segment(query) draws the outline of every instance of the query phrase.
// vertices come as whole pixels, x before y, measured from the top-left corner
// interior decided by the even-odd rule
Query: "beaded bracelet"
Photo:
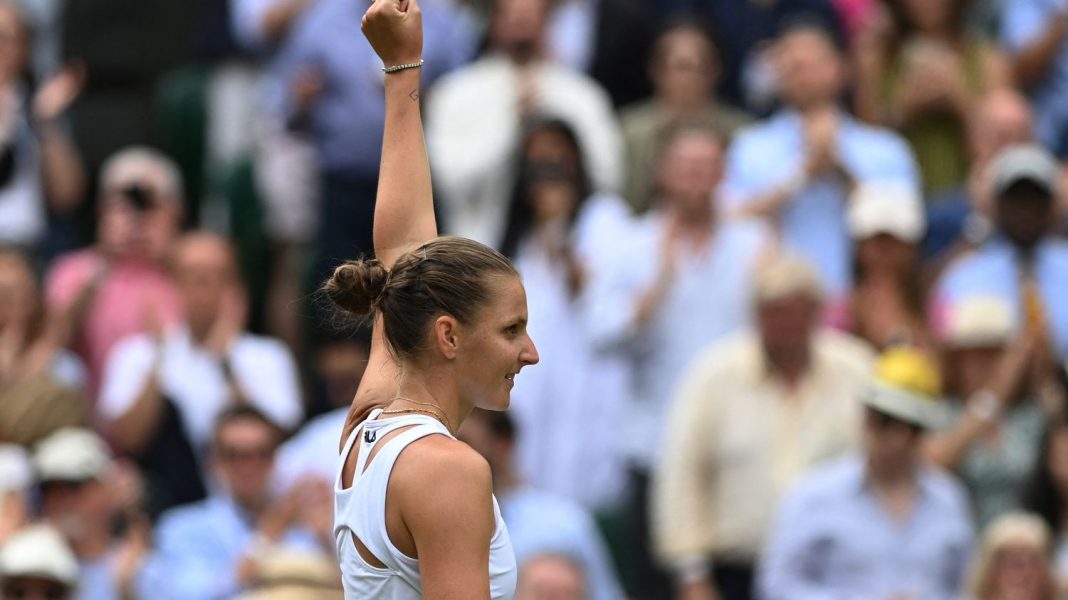
[[[414,63],[404,64],[387,67],[382,67],[382,71],[385,73],[391,73],[407,69],[415,68],[419,68],[424,65],[424,60],[420,59],[418,63]]]

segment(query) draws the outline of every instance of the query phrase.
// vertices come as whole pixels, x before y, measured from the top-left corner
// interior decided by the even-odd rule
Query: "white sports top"
[[[404,554],[390,541],[386,526],[386,491],[392,469],[400,453],[411,443],[428,435],[439,434],[453,437],[440,421],[424,415],[404,415],[379,419],[382,409],[377,409],[346,439],[338,475],[335,482],[334,533],[342,574],[346,600],[417,600],[423,597],[418,560]],[[517,580],[516,560],[495,496],[493,502],[496,526],[490,545],[489,564],[490,591],[492,600],[511,600],[514,596]],[[352,487],[343,490],[341,471],[357,439],[359,444]],[[361,557],[352,538],[353,534],[379,560],[386,565],[385,569],[372,566]],[[368,466],[368,458],[377,441],[391,432],[406,427],[412,428],[387,441]]]

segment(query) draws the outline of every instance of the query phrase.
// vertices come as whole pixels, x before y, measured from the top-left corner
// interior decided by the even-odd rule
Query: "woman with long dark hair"
[[[628,207],[615,195],[592,192],[578,139],[569,123],[556,118],[539,118],[528,123],[520,146],[517,183],[512,196],[502,250],[514,260],[529,293],[531,332],[546,356],[541,366],[514,389],[513,411],[520,425],[517,453],[521,473],[539,488],[556,492],[598,509],[619,498],[624,479],[620,456],[618,431],[626,387],[626,365],[617,351],[593,346],[588,324],[593,317],[588,302],[613,243],[625,236],[631,225]]]
[[[858,36],[854,53],[857,63],[856,113],[864,120],[898,128],[911,144],[923,176],[925,192],[932,193],[954,186],[966,178],[968,166],[965,131],[977,103],[986,92],[1005,86],[1010,81],[1007,63],[994,45],[969,33],[964,22],[968,0],[878,0],[875,16]]]

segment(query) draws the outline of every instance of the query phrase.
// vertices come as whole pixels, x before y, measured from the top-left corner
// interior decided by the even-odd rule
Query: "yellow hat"
[[[941,391],[941,378],[936,364],[929,356],[917,349],[909,347],[897,347],[889,349],[880,355],[876,362],[873,381],[865,397],[865,404],[874,409],[906,422],[925,428],[935,427],[942,421],[942,412],[938,402]]]

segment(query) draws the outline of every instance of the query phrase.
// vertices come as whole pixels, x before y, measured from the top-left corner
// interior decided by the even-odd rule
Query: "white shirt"
[[[14,142],[15,167],[8,184],[0,188],[0,244],[32,245],[40,241],[46,230],[46,211],[41,180],[40,148],[20,110]]]
[[[442,189],[447,215],[446,224],[451,234],[467,237],[496,247],[500,241],[514,177],[514,166],[520,134],[519,102],[522,88],[520,70],[503,56],[489,56],[443,77],[430,92],[427,110],[427,140],[430,159],[435,173],[435,181]],[[622,178],[623,147],[622,136],[609,98],[601,87],[586,76],[551,63],[543,62],[530,67],[535,94],[534,109],[538,113],[564,119],[575,129],[595,188],[600,191],[618,191]]]
[[[522,476],[537,488],[553,492],[591,508],[603,508],[617,500],[625,484],[625,466],[622,460],[620,430],[626,409],[628,388],[627,365],[618,354],[594,349],[587,334],[587,319],[597,317],[587,314],[585,294],[597,285],[588,283],[598,277],[605,261],[606,247],[625,237],[632,226],[626,206],[615,196],[595,195],[583,204],[571,233],[574,251],[588,278],[584,291],[575,298],[568,286],[566,267],[529,236],[520,243],[515,262],[528,293],[529,333],[539,351],[542,362],[517,376],[510,406],[520,432],[517,439],[517,464]]]
[[[757,259],[769,241],[766,228],[752,221],[725,221],[718,226],[704,249],[687,252],[676,266],[675,279],[656,313],[644,327],[637,329],[634,319],[641,296],[655,281],[659,268],[661,240],[665,233],[665,220],[656,212],[645,215],[630,234],[617,239],[609,274],[600,281],[601,289],[591,292],[595,299],[591,308],[590,333],[596,345],[625,350],[633,362],[633,395],[624,437],[631,446],[626,450],[640,467],[651,468],[658,457],[667,412],[676,387],[689,363],[709,344],[750,324],[751,275]]]
[[[210,441],[216,417],[231,403],[230,392],[218,360],[210,353],[194,345],[188,329],[181,325],[170,330],[164,336],[159,372],[161,393],[173,401],[195,449],[203,451]],[[250,403],[283,428],[289,429],[298,425],[303,413],[296,366],[288,349],[278,340],[243,333],[233,341],[228,356],[235,379]],[[133,407],[151,372],[157,356],[156,345],[149,335],[134,335],[120,342],[110,353],[106,365],[98,408],[105,419],[112,420],[119,418]]]

